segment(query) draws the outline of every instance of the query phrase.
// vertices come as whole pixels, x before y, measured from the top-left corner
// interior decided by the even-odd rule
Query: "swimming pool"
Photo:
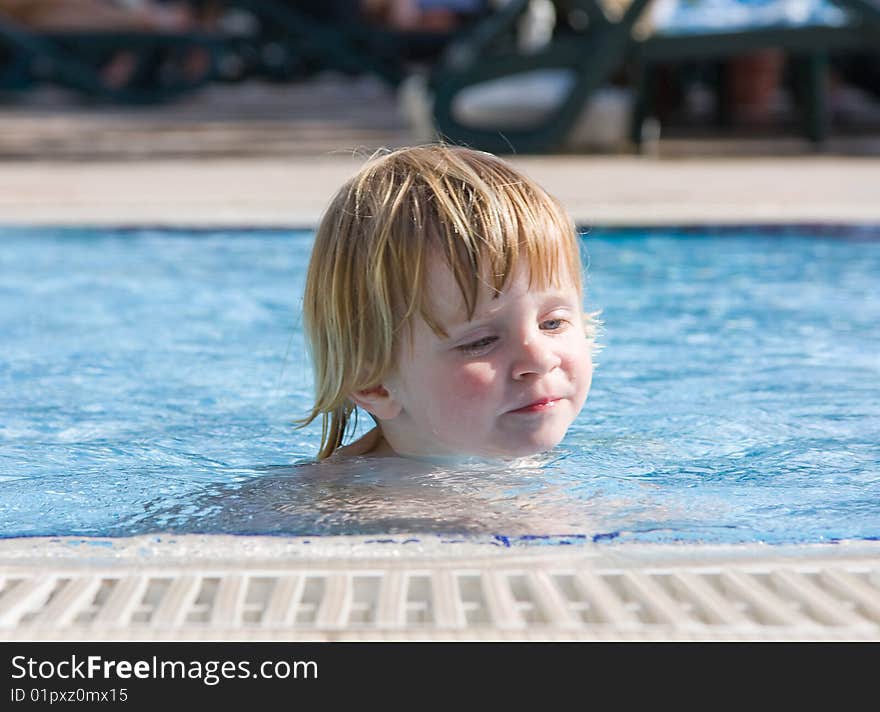
[[[880,294],[880,242],[877,230],[595,230],[584,236],[589,309],[601,309],[605,328],[590,400],[561,446],[547,457],[505,469],[478,463],[460,471],[355,465],[330,480],[303,477],[293,463],[315,454],[318,428],[295,431],[290,422],[304,412],[311,386],[299,322],[298,304],[311,242],[309,231],[7,229],[0,230],[0,504],[2,536],[123,536],[155,532],[317,535],[421,532],[456,537],[489,535],[541,542],[606,541],[781,544],[880,538]]]

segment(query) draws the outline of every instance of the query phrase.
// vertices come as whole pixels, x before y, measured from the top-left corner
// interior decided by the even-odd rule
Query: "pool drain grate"
[[[311,637],[330,639],[397,633],[424,639],[443,633],[478,637],[637,637],[654,634],[699,638],[752,637],[880,639],[880,565],[860,563],[849,565],[764,565],[651,569],[601,569],[531,565],[520,568],[348,569],[259,569],[186,571],[65,571],[33,575],[7,571],[0,580],[0,637],[21,639],[168,637],[179,639],[211,638],[220,634],[250,638]]]

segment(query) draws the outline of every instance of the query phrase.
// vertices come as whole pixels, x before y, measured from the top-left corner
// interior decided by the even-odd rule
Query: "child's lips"
[[[549,397],[536,400],[522,407],[509,411],[511,413],[540,413],[554,408],[561,398],[555,397]]]

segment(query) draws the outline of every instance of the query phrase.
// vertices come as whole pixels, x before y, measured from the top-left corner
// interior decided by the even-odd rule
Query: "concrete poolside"
[[[0,162],[0,224],[236,226],[314,226],[334,190],[356,170],[362,159],[342,154],[286,159],[237,159],[157,161],[128,163]],[[670,161],[627,157],[559,157],[516,157],[511,160],[562,200],[579,225],[662,225],[752,223],[880,223],[880,158],[863,159],[832,157],[741,159],[709,158]]]
[[[491,539],[452,543],[429,537],[298,539],[262,537],[155,537],[126,539],[0,539],[0,640],[199,640],[482,639],[505,640],[880,640],[880,543],[849,542],[796,546],[644,546],[580,542],[558,545],[507,546]],[[241,104],[246,93],[216,94],[163,110],[109,113],[86,109],[63,115],[38,103],[0,111],[0,225],[313,226],[333,191],[374,148],[416,143],[382,89],[361,86],[356,115],[347,109],[353,92],[337,86],[293,89],[267,103]],[[802,140],[789,138],[661,142],[659,156],[523,156],[510,159],[561,198],[580,225],[646,225],[838,223],[880,224],[880,156],[876,139],[839,137],[820,155],[807,154]]]
[[[276,87],[249,85],[213,88],[171,106],[110,109],[71,104],[69,97],[48,91],[23,102],[0,105],[0,224],[313,226],[333,192],[374,149],[419,143],[390,90],[371,80],[329,77],[307,84]],[[875,132],[836,130],[820,155],[799,136],[796,128],[704,137],[662,138],[652,156],[596,155],[517,156],[509,158],[562,200],[580,225],[842,222],[880,222],[880,125]]]

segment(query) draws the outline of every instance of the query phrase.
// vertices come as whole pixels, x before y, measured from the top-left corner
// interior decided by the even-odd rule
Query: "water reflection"
[[[260,468],[246,481],[209,488],[192,501],[168,508],[158,499],[147,508],[153,514],[137,522],[137,529],[213,533],[314,535],[424,533],[453,534],[563,535],[593,533],[603,524],[591,517],[583,497],[589,484],[581,474],[576,498],[564,483],[565,457],[558,454],[509,462],[470,461],[454,465],[393,458],[354,458],[343,463],[317,465],[306,463],[292,466]]]

